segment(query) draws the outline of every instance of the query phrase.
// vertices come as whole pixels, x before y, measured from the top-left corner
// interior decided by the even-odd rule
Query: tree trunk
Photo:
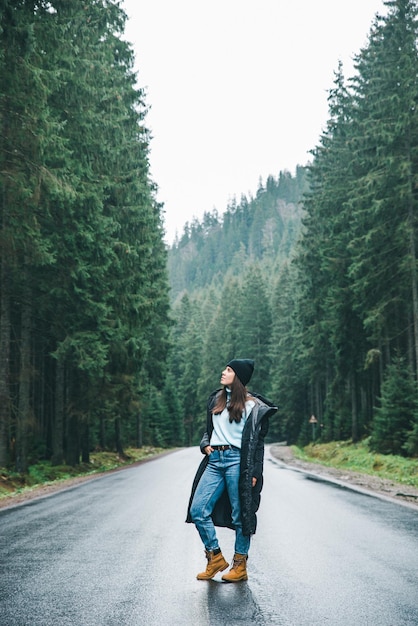
[[[353,372],[350,377],[351,391],[351,403],[352,425],[352,439],[353,443],[358,442],[358,416],[357,401],[356,384],[355,375]]]
[[[72,412],[67,418],[67,433],[66,440],[67,444],[66,449],[65,459],[67,464],[73,467],[79,464],[80,458],[79,435],[79,427],[77,415]]]
[[[120,420],[120,418],[116,418],[115,421],[115,444],[117,453],[123,458],[124,454],[121,437]]]
[[[89,424],[86,418],[82,425],[81,449],[81,459],[83,463],[90,464],[90,433]]]
[[[28,429],[31,418],[30,396],[31,378],[31,351],[30,347],[31,335],[31,290],[27,287],[24,294],[22,306],[21,323],[20,360],[19,390],[18,401],[16,444],[16,470],[22,473],[27,470],[27,445]]]
[[[61,465],[64,460],[64,452],[63,448],[64,432],[64,365],[59,359],[56,362],[55,387],[55,413],[52,426],[52,456],[51,461],[53,465]]]
[[[9,429],[11,414],[11,407],[9,383],[10,363],[10,341],[11,327],[9,286],[10,276],[9,269],[4,258],[1,261],[1,282],[0,305],[0,466],[6,466],[9,460]]]
[[[99,445],[101,450],[105,449],[106,436],[105,435],[105,418],[103,414],[104,413],[101,413],[99,419]]]
[[[415,357],[415,372],[416,378],[418,381],[418,297],[416,259],[416,252],[414,228],[414,222],[412,200],[409,201],[409,228],[411,264],[411,284],[412,298],[413,320],[414,337]]]
[[[416,255],[415,232],[414,201],[416,186],[413,175],[412,170],[413,157],[411,147],[411,134],[409,131],[406,136],[406,153],[409,159],[408,180],[409,187],[408,200],[408,216],[409,242],[409,247],[411,271],[412,316],[413,330],[414,334],[415,368],[415,376],[418,381],[418,298],[417,275],[417,260]]]
[[[322,421],[323,414],[322,407],[321,385],[321,381],[318,379],[316,379],[315,386],[315,415],[319,422]]]
[[[143,445],[142,423],[142,415],[140,411],[138,411],[136,418],[136,442],[137,448],[141,448]]]

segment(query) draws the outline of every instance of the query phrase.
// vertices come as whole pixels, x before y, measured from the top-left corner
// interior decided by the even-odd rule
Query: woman
[[[278,409],[258,394],[248,392],[246,387],[254,371],[254,361],[249,359],[232,359],[221,374],[223,388],[212,393],[209,398],[207,408],[207,426],[199,447],[205,457],[200,465],[193,483],[186,521],[195,524],[205,548],[207,563],[206,570],[196,575],[199,580],[213,579],[217,572],[223,571],[229,566],[222,554],[216,534],[215,526],[225,526],[235,530],[235,552],[231,570],[221,578],[229,583],[248,579],[246,566],[251,536],[256,530],[256,513],[259,507],[263,479],[264,439],[268,430],[268,420]]]

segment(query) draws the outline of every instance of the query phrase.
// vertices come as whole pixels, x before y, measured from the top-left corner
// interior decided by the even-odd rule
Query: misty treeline
[[[122,453],[124,443],[139,445],[156,439],[146,413],[163,379],[169,336],[169,291],[161,208],[155,200],[155,186],[149,175],[149,133],[143,122],[147,111],[143,91],[136,87],[131,46],[122,39],[126,17],[118,3],[106,0],[0,0],[0,8],[0,352],[0,467],[13,463],[19,472],[38,459],[50,459],[54,464],[87,462],[92,448],[113,448]]]
[[[221,218],[215,212],[189,225],[168,254],[176,321],[174,332],[175,351],[169,368],[179,387],[187,443],[195,442],[201,428],[202,396],[219,382],[220,371],[230,357],[253,357],[257,366],[250,386],[274,400],[281,407],[271,424],[270,439],[306,444],[312,436],[310,417],[318,419],[316,434],[322,441],[369,438],[371,451],[416,456],[418,452],[418,307],[417,268],[418,166],[418,108],[417,2],[408,0],[387,1],[387,16],[374,19],[366,45],[355,58],[355,75],[347,80],[339,63],[329,95],[329,119],[307,170],[299,167],[295,178],[285,173],[260,185],[255,198],[232,204]],[[299,220],[300,198],[304,216]]]

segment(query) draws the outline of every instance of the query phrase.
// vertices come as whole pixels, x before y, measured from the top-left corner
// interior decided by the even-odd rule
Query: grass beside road
[[[350,441],[310,444],[303,448],[291,446],[295,457],[306,461],[313,462],[330,467],[338,468],[381,477],[399,483],[411,486],[418,487],[418,459],[409,458],[393,455],[384,455],[370,452],[367,439],[355,445]]]
[[[75,467],[67,466],[54,466],[47,461],[30,466],[24,475],[5,468],[0,468],[0,500],[6,497],[31,491],[39,487],[53,484],[77,477],[101,473],[110,470],[129,465],[152,457],[165,451],[161,448],[146,446],[138,449],[134,448],[127,448],[123,458],[115,452],[91,452],[89,464],[81,464]]]

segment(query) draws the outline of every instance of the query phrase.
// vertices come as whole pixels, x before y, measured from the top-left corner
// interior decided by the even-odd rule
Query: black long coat
[[[270,417],[277,411],[277,407],[258,394],[251,392],[251,396],[257,401],[255,405],[248,416],[242,432],[239,489],[243,535],[249,536],[255,533],[257,524],[256,514],[259,508],[263,481],[264,440],[268,430]],[[200,449],[205,456],[199,466],[193,482],[188,508],[186,522],[191,523],[190,509],[196,488],[209,460],[209,456],[205,454],[204,448],[210,444],[210,440],[213,429],[212,411],[219,389],[209,396],[207,408],[207,427],[200,444]],[[215,506],[212,515],[215,526],[234,528],[232,521],[231,507],[226,488]],[[252,477],[257,479],[256,486],[252,486]]]

